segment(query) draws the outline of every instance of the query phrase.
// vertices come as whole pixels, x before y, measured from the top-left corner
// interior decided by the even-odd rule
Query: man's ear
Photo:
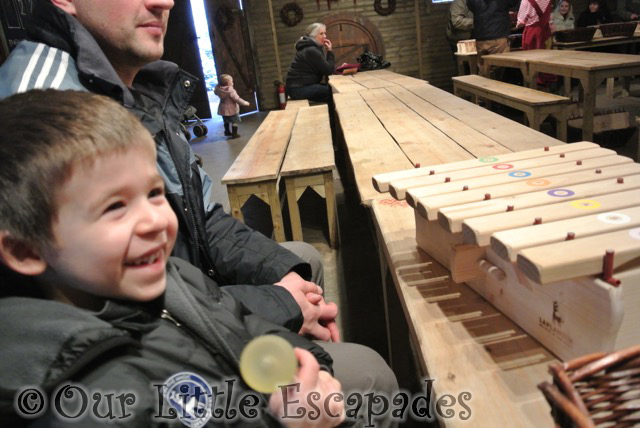
[[[23,241],[11,237],[7,231],[0,231],[0,260],[11,269],[21,274],[26,275],[33,276],[42,274],[46,269],[47,265],[46,261],[42,258],[38,251]]]
[[[74,0],[50,0],[53,4],[72,16],[76,16],[76,11],[75,4]]]

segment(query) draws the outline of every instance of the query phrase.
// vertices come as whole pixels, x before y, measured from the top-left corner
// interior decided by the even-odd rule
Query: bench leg
[[[533,111],[527,111],[526,114],[529,123],[529,127],[539,132],[541,123],[546,115],[544,117],[541,115],[539,111],[534,109]]]
[[[292,233],[293,240],[298,241],[303,241],[303,238],[301,222],[298,204],[294,177],[285,177],[285,185],[287,196],[287,200],[290,218]]]
[[[283,222],[281,209],[276,180],[272,180],[274,181],[267,184],[267,189],[272,219],[273,227],[273,231],[275,238],[276,242],[284,242],[285,240]]]
[[[227,185],[227,190],[229,199],[231,214],[234,218],[244,223],[243,215],[241,210],[242,204],[240,200],[240,196],[237,191],[236,187],[232,185]]]
[[[568,136],[567,132],[568,132],[567,128],[568,124],[568,114],[567,109],[562,109],[561,111],[553,115],[556,121],[556,138],[564,142],[567,142]]]
[[[323,172],[323,174],[325,193],[325,200],[326,204],[329,238],[330,246],[334,249],[338,247],[338,237],[337,222],[335,198],[333,183],[333,171]]]

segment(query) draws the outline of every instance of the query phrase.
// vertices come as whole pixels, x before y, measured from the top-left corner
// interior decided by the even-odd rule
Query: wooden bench
[[[453,77],[454,91],[455,95],[470,94],[474,103],[479,98],[497,102],[519,110],[525,113],[530,127],[538,131],[540,130],[540,125],[547,116],[551,116],[557,121],[557,138],[566,142],[567,138],[568,105],[572,102],[569,98],[503,82],[498,81],[475,75]]]
[[[466,75],[465,63],[469,65],[469,72],[474,75],[478,73],[478,67],[477,52],[470,52],[466,53],[456,52],[455,56],[458,69],[458,75],[461,76]]]
[[[278,192],[278,181],[280,169],[288,146],[298,109],[287,109],[270,112],[240,153],[221,181],[227,188],[232,216],[243,222],[241,208],[252,195],[258,197],[270,206],[275,240],[282,243],[285,239],[281,207]]]
[[[298,202],[306,188],[310,187],[326,200],[326,205],[330,247],[336,248],[338,244],[335,196],[333,186],[333,172],[335,168],[335,162],[329,118],[327,105],[319,105],[299,109],[280,175],[284,178],[287,196],[293,239],[301,241],[303,237]]]
[[[286,109],[296,109],[309,106],[309,101],[305,99],[301,100],[294,100],[288,99],[286,105]]]

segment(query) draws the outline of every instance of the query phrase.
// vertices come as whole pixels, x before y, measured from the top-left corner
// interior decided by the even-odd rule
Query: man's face
[[[174,4],[173,0],[67,0],[66,6],[61,8],[76,17],[90,32],[94,36],[109,59],[116,67],[121,64],[126,64],[130,66],[142,66],[150,62],[161,58],[163,54],[163,44],[170,10]]]
[[[65,299],[78,306],[90,307],[96,300],[96,296],[136,301],[149,301],[163,294],[166,284],[166,264],[175,242],[177,231],[177,219],[164,195],[164,186],[156,166],[152,138],[146,134],[139,137],[148,139],[149,147],[136,146],[123,153],[108,154],[98,159],[92,164],[81,164],[74,167],[70,178],[61,188],[57,196],[58,204],[58,216],[53,225],[54,247],[45,251],[44,258],[47,264],[48,282],[61,291]]]

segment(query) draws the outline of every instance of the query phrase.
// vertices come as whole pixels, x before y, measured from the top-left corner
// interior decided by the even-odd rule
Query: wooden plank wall
[[[391,62],[391,71],[419,78],[415,8],[416,0],[397,0],[395,12],[388,16],[380,16],[375,12],[372,0],[346,0],[332,1],[330,11],[325,0],[320,0],[319,4],[314,0],[297,0],[296,3],[303,9],[304,17],[301,23],[293,27],[286,26],[280,18],[280,9],[292,0],[245,0],[245,4],[256,63],[259,105],[262,110],[277,108],[278,103],[275,89],[273,83],[275,79],[284,81],[291,60],[294,54],[294,44],[309,24],[320,21],[328,15],[343,12],[355,12],[367,18],[376,25],[382,36],[386,49],[385,59]],[[448,90],[452,88],[451,77],[456,75],[455,63],[445,36],[445,28],[449,3],[439,4],[431,4],[430,0],[418,0],[420,24],[423,78],[435,86]],[[281,63],[282,77],[277,74],[276,60],[269,9],[269,2],[273,6],[272,10],[278,42],[278,51]],[[573,2],[575,19],[587,6],[588,0],[577,0]],[[610,11],[615,10],[615,2],[610,1]],[[383,0],[383,7],[388,3]]]
[[[258,98],[261,110],[277,108],[276,92],[273,84],[274,80],[284,80],[290,63],[295,52],[294,44],[309,24],[320,21],[328,15],[343,12],[355,12],[367,18],[376,25],[383,38],[386,52],[384,58],[391,62],[391,71],[419,78],[419,70],[416,33],[415,0],[397,0],[395,12],[388,16],[380,16],[375,12],[372,0],[342,0],[331,3],[331,10],[328,10],[327,1],[321,0],[319,9],[316,0],[297,0],[296,3],[303,9],[304,17],[301,23],[293,27],[286,26],[280,18],[280,9],[291,0],[272,0],[274,21],[278,40],[278,50],[281,62],[282,75],[278,77],[268,2],[264,0],[245,0],[246,9],[256,63],[258,86]],[[446,14],[449,4],[427,6],[426,0],[418,0],[421,25],[423,69],[423,78],[432,84],[444,88],[451,87],[450,77],[455,73],[454,60],[445,37]]]

